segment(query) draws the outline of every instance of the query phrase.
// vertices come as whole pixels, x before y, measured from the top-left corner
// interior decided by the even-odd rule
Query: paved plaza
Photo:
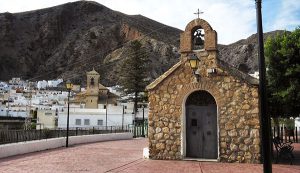
[[[97,173],[112,172],[141,173],[188,173],[190,172],[197,173],[259,173],[263,172],[261,164],[246,164],[206,162],[190,161],[167,161],[142,159],[142,149],[147,146],[147,139],[141,139],[137,139],[116,141],[103,142],[87,144],[72,146],[68,148],[62,148],[27,154],[0,159],[0,173],[45,173],[88,172]],[[300,144],[294,144],[296,157],[294,165],[284,164],[273,164],[273,173],[300,173]]]

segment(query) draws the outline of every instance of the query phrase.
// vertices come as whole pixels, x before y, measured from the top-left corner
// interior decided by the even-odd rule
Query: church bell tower
[[[86,103],[85,107],[88,108],[97,109],[98,107],[99,89],[99,82],[100,76],[98,72],[97,72],[93,69],[92,71],[88,72],[87,73],[87,84],[86,99]]]

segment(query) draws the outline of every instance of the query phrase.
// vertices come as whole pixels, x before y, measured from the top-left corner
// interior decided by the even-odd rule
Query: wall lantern
[[[198,56],[197,58],[196,54],[193,54],[189,55],[189,60],[188,58],[191,67],[195,74],[195,70],[196,71],[198,67],[199,61]]]
[[[196,54],[190,54],[188,57],[188,58],[191,68],[192,69],[197,80],[198,82],[200,77],[199,73],[197,73],[197,72],[199,61],[198,56],[197,58]]]

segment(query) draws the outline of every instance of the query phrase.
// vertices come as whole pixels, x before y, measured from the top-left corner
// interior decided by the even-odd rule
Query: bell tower
[[[86,103],[85,107],[88,108],[97,109],[98,107],[99,89],[99,82],[100,76],[98,72],[97,73],[94,69],[91,71],[86,73],[87,75],[87,84],[86,99]]]
[[[213,30],[209,23],[202,19],[198,18],[188,23],[186,27],[184,32],[180,36],[180,45],[181,61],[186,62],[191,57],[196,57],[199,61],[198,66],[195,70],[195,74],[199,75],[202,77],[207,77],[216,72],[217,66],[217,31]]]
[[[186,27],[184,32],[180,34],[180,52],[183,53],[199,52],[199,51],[203,52],[204,51],[216,51],[217,49],[217,34],[215,30],[213,30],[209,23],[202,19],[198,18],[189,23]]]

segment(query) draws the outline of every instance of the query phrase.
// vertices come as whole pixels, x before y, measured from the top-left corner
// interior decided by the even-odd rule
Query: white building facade
[[[134,116],[134,115],[132,110],[127,109],[126,105],[107,105],[107,109],[102,108],[105,107],[102,105],[98,105],[99,109],[91,109],[76,107],[70,107],[69,118],[69,127],[72,128],[80,127],[81,128],[88,128],[98,126],[124,126],[122,127],[127,126],[133,124]],[[58,128],[66,128],[67,124],[67,107],[65,107],[63,112],[58,112]],[[147,119],[148,117],[148,108],[144,109],[144,118]],[[136,116],[142,118],[142,108]]]

